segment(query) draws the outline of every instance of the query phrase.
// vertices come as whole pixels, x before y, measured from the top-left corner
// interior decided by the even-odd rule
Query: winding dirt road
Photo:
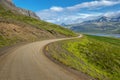
[[[10,50],[9,53],[5,54],[1,56],[0,57],[0,80],[80,80],[77,76],[73,74],[56,64],[50,60],[44,55],[43,50],[44,46],[48,44],[49,43],[62,40],[69,39],[73,39],[71,38],[64,38],[60,39],[56,39],[41,41],[32,43],[25,45],[19,47],[14,49],[15,50]],[[79,37],[81,37],[80,35]],[[78,38],[77,36],[76,38]]]

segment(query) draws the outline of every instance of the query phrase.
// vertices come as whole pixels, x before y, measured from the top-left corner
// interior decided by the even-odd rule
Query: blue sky
[[[59,24],[63,23],[70,24],[77,23],[88,20],[98,18],[96,17],[103,16],[107,16],[109,17],[120,14],[120,0],[13,0],[13,2],[14,2],[16,6],[31,10],[35,12],[36,12],[37,15],[43,20],[54,23]]]
[[[35,11],[45,10],[43,9],[48,9],[53,6],[57,6],[64,7],[72,6],[83,2],[84,1],[92,1],[90,0],[13,0],[13,1],[17,6],[31,10],[37,12]]]

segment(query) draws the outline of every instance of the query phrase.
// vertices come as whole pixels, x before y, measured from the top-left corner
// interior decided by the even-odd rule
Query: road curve
[[[82,80],[80,79],[75,75],[66,70],[58,65],[51,61],[44,55],[43,50],[44,46],[48,44],[49,43],[62,40],[71,39],[73,38],[61,38],[63,39],[54,39],[41,41],[28,44],[24,45],[14,49],[14,50],[9,51],[8,53],[1,56],[0,57],[0,80]],[[78,38],[79,37],[74,37],[74,38]],[[82,36],[78,36],[80,37]]]

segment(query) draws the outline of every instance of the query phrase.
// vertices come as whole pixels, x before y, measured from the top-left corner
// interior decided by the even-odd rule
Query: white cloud
[[[80,4],[74,5],[76,6],[67,7],[68,10],[75,10],[83,8],[89,8],[87,9],[91,8],[94,8],[108,6],[112,6],[118,4],[120,4],[120,1],[116,1],[104,0],[100,0],[102,1],[97,1],[85,2]]]
[[[107,12],[103,14],[104,16],[111,17],[115,17],[120,16],[120,9],[119,11],[113,12]]]
[[[109,15],[109,16],[115,13],[113,12],[105,13],[105,14],[104,13],[96,12],[90,13],[92,12],[88,12],[86,13],[81,11],[89,10],[93,10],[92,9],[96,10],[97,9],[101,9],[102,7],[111,6],[115,5],[120,4],[120,0],[97,0],[95,1],[87,2],[83,2],[83,3],[68,7],[63,8],[63,7],[54,6],[49,9],[41,10],[43,11],[36,12],[38,16],[40,16],[41,19],[49,22],[60,24],[64,22],[64,23],[68,23],[68,24],[81,22],[86,20],[93,19],[98,16],[103,15],[103,14],[105,15]]]
[[[64,14],[53,12],[50,14],[48,13],[51,13],[46,11],[44,12],[36,13],[40,15],[41,15],[41,19],[45,20],[46,21],[58,24],[64,23],[68,24],[79,23],[83,21],[95,18],[97,16],[101,15],[101,13],[93,13],[89,14],[88,12],[88,14],[84,13],[76,13],[72,14],[68,13]]]
[[[50,10],[58,12],[63,11],[63,8],[61,7],[54,6],[50,8]]]

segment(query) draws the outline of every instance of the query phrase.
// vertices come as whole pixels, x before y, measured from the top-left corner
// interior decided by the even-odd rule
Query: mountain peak
[[[83,23],[88,23],[101,22],[120,22],[120,16],[110,17],[104,16],[102,16],[98,18],[93,20],[84,21]]]
[[[109,21],[109,18],[105,16],[103,16],[96,21],[101,22],[105,22]]]
[[[102,15],[101,19],[107,19],[109,17],[103,16]]]

